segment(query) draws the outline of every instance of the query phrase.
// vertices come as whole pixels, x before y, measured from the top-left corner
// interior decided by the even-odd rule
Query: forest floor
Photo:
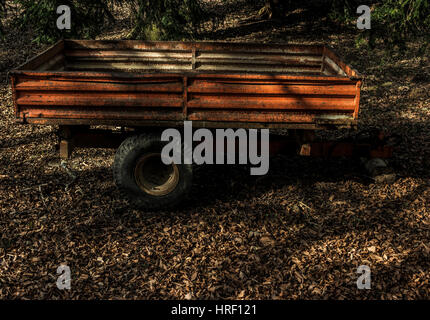
[[[223,24],[205,23],[201,39],[295,43],[323,43],[333,46],[345,60],[366,76],[362,92],[359,130],[376,127],[400,135],[391,164],[399,178],[392,184],[376,184],[354,159],[331,160],[276,157],[271,160],[269,175],[261,177],[250,176],[247,168],[240,166],[218,166],[196,167],[191,195],[182,205],[173,211],[145,212],[129,208],[113,183],[111,168],[115,151],[102,149],[77,149],[70,160],[61,164],[56,145],[56,127],[16,125],[7,73],[46,47],[31,42],[31,34],[10,31],[0,50],[0,299],[212,299],[430,299],[430,72],[428,55],[418,55],[419,41],[409,42],[404,52],[387,52],[379,42],[374,50],[355,46],[356,30],[334,31],[323,21],[315,20],[304,10],[290,14],[286,22],[254,21],[245,18],[258,10],[239,1],[236,8],[214,8],[218,12],[232,12]],[[71,290],[57,290],[57,266],[67,264],[71,269]],[[371,290],[357,290],[357,268],[367,264],[371,270]],[[100,38],[116,39],[124,37],[129,27],[128,18],[123,18]]]

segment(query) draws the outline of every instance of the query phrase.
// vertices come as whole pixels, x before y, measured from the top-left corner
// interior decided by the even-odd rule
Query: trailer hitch
[[[337,141],[314,141],[301,144],[299,154],[303,156],[308,156],[329,158],[334,157],[354,157],[377,158],[381,158],[386,159],[391,157],[393,152],[393,147],[387,144],[389,138],[385,134],[385,133],[379,130],[369,130],[360,132],[354,137],[350,137]],[[363,137],[363,133],[367,133],[368,135]]]

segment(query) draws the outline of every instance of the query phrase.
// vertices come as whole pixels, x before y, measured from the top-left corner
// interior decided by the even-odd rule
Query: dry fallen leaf
[[[265,236],[264,236],[260,238],[260,241],[262,245],[267,246],[271,246],[275,244],[275,241],[269,237]]]
[[[302,32],[303,25],[276,23],[275,30],[268,25],[255,32],[255,26],[240,25],[255,9],[250,1],[204,2],[208,4],[208,16],[215,13],[226,17],[215,29],[210,19],[201,25],[201,36],[222,40],[279,42],[292,33],[297,44],[330,43],[353,67],[366,76],[361,92],[358,130],[316,131],[316,139],[346,140],[351,136],[358,139],[370,129],[376,127],[397,135],[391,138],[395,149],[389,163],[400,177],[391,185],[378,184],[366,175],[355,159],[322,159],[281,155],[270,157],[270,174],[259,180],[249,175],[249,169],[241,166],[194,166],[193,187],[185,203],[173,209],[150,212],[130,208],[112,181],[112,166],[116,150],[104,149],[76,149],[63,168],[56,149],[58,126],[17,125],[11,90],[6,78],[9,71],[49,47],[34,41],[32,30],[20,32],[13,23],[3,23],[7,31],[0,47],[0,299],[253,299],[407,299],[430,299],[430,210],[429,206],[430,192],[430,107],[429,56],[416,53],[423,41],[406,41],[404,52],[387,55],[382,41],[372,51],[356,48],[356,31],[337,32],[328,28],[321,32]],[[124,23],[133,11],[131,6],[116,7],[117,24],[106,29],[97,39],[121,39],[129,35],[129,23]],[[63,263],[71,267],[72,290],[59,292],[56,286],[58,266]],[[364,291],[356,289],[357,268],[367,264],[372,270],[372,289]],[[306,12],[302,16],[304,26],[314,23]],[[291,134],[280,129],[270,133]]]

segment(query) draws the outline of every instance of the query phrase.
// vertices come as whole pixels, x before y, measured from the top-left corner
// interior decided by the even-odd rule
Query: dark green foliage
[[[390,32],[394,37],[404,38],[413,33],[426,34],[430,33],[430,6],[428,0],[385,0],[382,4],[377,7],[373,15],[375,20],[380,28]]]
[[[381,39],[389,47],[397,46],[401,49],[404,48],[405,40],[409,39],[416,36],[422,36],[427,37],[427,47],[430,36],[430,6],[428,0],[395,0],[373,1],[351,0],[333,0],[331,6],[329,17],[332,22],[345,24],[351,21],[351,27],[355,22],[358,16],[356,10],[359,5],[367,5],[372,9],[371,19],[372,29],[363,31],[357,36],[357,45],[361,45],[367,42],[372,49],[375,46],[376,40]]]
[[[22,13],[16,22],[23,28],[31,29],[35,35],[35,41],[42,42],[51,42],[61,38],[93,38],[99,34],[107,22],[114,23],[111,9],[114,4],[131,3],[133,8],[132,15],[134,26],[129,34],[129,38],[151,40],[176,40],[194,38],[199,25],[202,21],[213,17],[208,17],[200,0],[41,0],[37,1],[29,0],[10,0],[20,5]],[[358,16],[356,10],[359,5],[367,5],[372,8],[372,30],[360,32],[359,42],[364,38],[369,38],[369,44],[373,46],[375,39],[382,39],[386,42],[400,45],[404,40],[416,35],[430,35],[430,9],[429,0],[392,0],[378,1],[356,0],[315,0],[306,2],[295,0],[254,0],[259,2],[263,7],[269,5],[270,11],[282,15],[299,7],[309,6],[316,16],[324,17],[328,15],[331,22],[342,28],[349,26],[353,29]],[[57,30],[56,23],[58,16],[55,9],[60,5],[69,5],[72,11],[72,30]],[[6,9],[6,0],[0,0],[0,37],[2,32],[1,19]]]
[[[344,22],[348,20],[354,20],[358,17],[356,10],[359,5],[368,5],[372,10],[372,28],[382,35],[394,38],[404,38],[412,34],[424,34],[430,32],[430,5],[428,0],[394,0],[374,1],[352,0],[332,0],[330,16],[332,20]]]
[[[329,16],[330,19],[335,22],[340,22],[344,23],[352,19],[356,19],[357,16],[356,11],[359,5],[366,5],[370,6],[371,1],[352,0],[333,0],[335,1],[330,1]]]
[[[113,5],[132,1],[134,9],[134,26],[129,38],[157,40],[167,40],[193,37],[195,26],[204,15],[198,0],[134,0],[130,1],[122,0],[42,0],[38,1],[28,0],[13,0],[20,5],[23,13],[17,22],[21,28],[31,28],[35,34],[35,42],[52,42],[60,38],[93,38],[100,32],[107,21],[113,23],[114,19],[109,8]],[[60,5],[67,5],[71,8],[72,18],[72,30],[58,30],[56,26],[58,15],[55,9]]]
[[[157,40],[172,40],[193,37],[195,30],[195,25],[201,20],[203,13],[198,0],[161,0],[157,1],[145,0],[136,0],[137,13],[135,17],[135,25],[129,37],[134,39]]]
[[[107,8],[106,1],[102,0],[42,0],[38,1],[28,0],[14,0],[22,6],[23,13],[18,22],[22,28],[31,28],[35,33],[35,42],[52,42],[59,38],[66,37],[91,38],[98,34],[106,20],[112,17]],[[56,11],[59,5],[68,5],[71,9],[72,23],[71,30],[59,30],[55,24],[59,16]]]

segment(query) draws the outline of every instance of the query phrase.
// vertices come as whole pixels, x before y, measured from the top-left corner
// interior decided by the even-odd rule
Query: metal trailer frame
[[[62,40],[10,73],[16,121],[20,123],[51,125],[60,125],[60,156],[69,157],[74,147],[116,147],[133,132],[95,129],[91,127],[103,125],[131,128],[137,131],[150,127],[179,127],[187,120],[193,121],[193,127],[220,128],[256,128],[287,129],[294,133],[287,138],[282,136],[271,139],[271,153],[280,152],[294,145],[297,154],[309,156],[343,156],[390,157],[392,149],[384,145],[384,137],[378,134],[365,143],[314,141],[314,130],[357,128],[361,86],[364,78],[354,69],[342,61],[331,48],[321,45],[298,45],[212,42],[158,42],[124,41]]]

